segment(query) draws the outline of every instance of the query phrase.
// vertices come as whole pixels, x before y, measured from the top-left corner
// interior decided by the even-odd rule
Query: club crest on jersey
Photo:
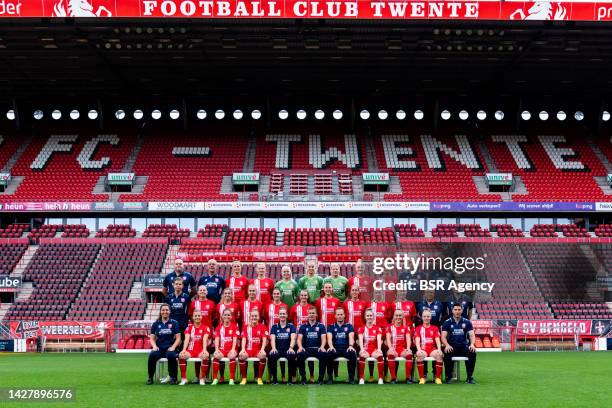
[[[464,329],[466,328],[466,324],[464,323],[460,326]]]
[[[348,330],[348,328],[346,327],[344,327],[344,331],[347,332]]]
[[[319,331],[319,327],[316,327],[315,330],[316,331],[318,332]]]

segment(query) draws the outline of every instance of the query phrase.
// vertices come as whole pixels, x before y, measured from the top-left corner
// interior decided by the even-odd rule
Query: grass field
[[[612,353],[600,352],[581,353],[571,352],[543,353],[481,353],[478,357],[475,376],[478,384],[455,383],[450,385],[367,384],[362,386],[343,384],[328,386],[247,385],[231,387],[227,385],[211,386],[188,385],[183,387],[158,384],[146,387],[146,355],[86,354],[0,354],[0,387],[39,388],[74,388],[76,401],[69,403],[33,403],[0,401],[0,407],[54,406],[103,407],[249,407],[353,407],[400,407],[417,405],[423,407],[529,407],[597,407],[610,406],[610,392],[612,388]],[[194,369],[189,365],[189,377]]]

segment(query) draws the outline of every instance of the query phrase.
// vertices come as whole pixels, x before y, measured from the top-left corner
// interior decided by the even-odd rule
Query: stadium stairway
[[[611,165],[608,159],[598,146],[594,143],[591,137],[586,137],[586,141],[589,146],[593,151],[595,155],[606,169],[608,173],[612,173],[612,163]]]
[[[138,281],[134,281],[128,297],[128,300],[142,300],[143,296],[143,282]]]
[[[12,277],[23,277],[24,272],[30,263],[34,255],[40,246],[36,245],[29,245],[16,266],[10,275]]]

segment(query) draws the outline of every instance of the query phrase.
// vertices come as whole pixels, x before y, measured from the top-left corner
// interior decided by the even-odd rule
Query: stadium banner
[[[1,185],[6,187],[11,180],[12,178],[10,173],[0,173],[0,185]],[[1,5],[1,1],[0,3]]]
[[[143,281],[145,291],[162,291],[163,287],[164,276],[155,274],[145,274]]]
[[[94,321],[90,322],[68,321],[10,321],[9,326],[12,338],[26,338],[42,336],[49,340],[67,340],[71,339],[88,340],[104,339],[107,331],[114,328],[114,321]]]
[[[362,173],[363,185],[388,185],[390,180],[389,173]]]
[[[0,0],[0,17],[50,17],[123,18],[127,17],[146,18],[234,18],[239,19],[254,18],[373,19],[485,20],[526,21],[541,20],[612,21],[612,4],[611,0],[597,1],[582,0],[566,1],[474,0],[409,0],[405,1],[377,0],[266,0],[255,1],[241,0],[34,0]]]
[[[487,183],[491,186],[513,186],[513,177],[512,173],[486,173],[486,179]]]
[[[4,277],[0,277],[0,292],[14,292],[21,288],[22,284],[22,279],[21,277],[17,277],[3,276]]]
[[[567,336],[576,334],[581,335],[587,335],[591,334],[592,320],[519,320],[517,324],[517,335],[524,336]]]
[[[575,211],[586,212],[595,211],[596,207],[595,202],[433,202],[431,205],[431,211],[450,211],[454,212],[473,211],[509,211],[522,212],[527,211],[550,212],[560,212]]]
[[[94,210],[94,203],[88,202],[7,202],[3,203],[0,203],[0,211],[5,212],[88,212]]]
[[[612,337],[612,320],[606,320],[593,320],[591,327],[591,335]]]
[[[612,212],[612,202],[597,202],[596,205],[596,211],[599,212]]]
[[[205,207],[205,202],[148,202],[148,211],[168,211],[172,212],[177,211],[204,211]]]
[[[311,212],[326,211],[333,212],[337,211],[346,212],[373,211],[430,211],[430,206],[428,202],[347,202],[340,201],[320,202],[299,202],[272,201],[268,202],[209,202],[205,203],[205,211],[239,211],[273,212],[276,211],[299,212]],[[148,210],[152,211],[150,205]]]
[[[108,173],[107,177],[107,181],[108,185],[113,186],[132,186],[135,179],[135,173]]]
[[[232,181],[233,185],[259,185],[260,177],[260,173],[232,173]]]

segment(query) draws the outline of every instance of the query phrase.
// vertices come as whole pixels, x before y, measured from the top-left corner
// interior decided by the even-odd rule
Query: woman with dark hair
[[[177,354],[176,350],[181,341],[181,330],[179,324],[176,320],[170,319],[171,310],[169,304],[165,304],[161,307],[158,319],[152,324],[150,332],[150,342],[152,349],[149,355],[148,362],[148,376],[147,385],[153,384],[153,379],[156,369],[157,361],[162,358],[167,358],[168,362],[168,370],[170,378],[169,384],[177,384]]]

